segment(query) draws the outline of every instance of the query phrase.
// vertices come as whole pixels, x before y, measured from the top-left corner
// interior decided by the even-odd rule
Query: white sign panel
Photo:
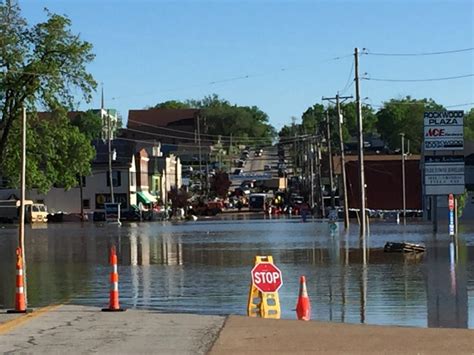
[[[424,147],[425,151],[446,150],[463,150],[464,148],[463,123],[464,113],[463,111],[430,111],[424,113]]]
[[[463,157],[438,156],[436,157],[425,157],[425,195],[437,195],[460,194],[464,193],[465,188],[464,167]]]

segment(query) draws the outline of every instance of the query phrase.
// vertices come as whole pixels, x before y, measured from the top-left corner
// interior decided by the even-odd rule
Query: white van
[[[18,222],[20,218],[20,200],[10,199],[12,200],[0,200],[0,223],[11,223]],[[47,214],[48,216],[47,207],[43,204],[39,203],[35,203],[30,200],[25,200],[25,221],[32,223],[44,223],[48,221]]]

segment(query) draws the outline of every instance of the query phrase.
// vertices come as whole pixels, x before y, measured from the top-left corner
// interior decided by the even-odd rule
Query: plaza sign
[[[462,156],[425,156],[424,161],[425,181],[425,195],[436,195],[459,194],[464,193],[465,186],[464,173],[464,160]]]
[[[464,148],[463,123],[464,113],[463,111],[429,111],[424,113],[424,150],[427,151],[452,150],[463,150]]]

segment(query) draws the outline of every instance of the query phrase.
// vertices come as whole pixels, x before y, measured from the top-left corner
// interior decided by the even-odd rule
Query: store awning
[[[150,204],[156,202],[157,202],[156,197],[152,195],[147,191],[139,191],[138,193],[137,191],[138,202],[140,202],[144,204]]]

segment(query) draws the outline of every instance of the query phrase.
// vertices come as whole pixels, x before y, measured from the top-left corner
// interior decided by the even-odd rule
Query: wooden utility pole
[[[331,133],[329,115],[329,111],[327,108],[326,112],[326,116],[327,138],[328,159],[329,163],[329,172],[330,190],[331,204],[331,208],[334,209],[335,207],[334,185],[333,170],[332,152]]]
[[[404,133],[400,133],[401,139],[401,155],[402,175],[402,203],[403,213],[404,225],[406,222],[406,194],[405,165],[405,148],[404,150],[405,142],[405,135]]]
[[[199,172],[200,186],[200,190],[202,194],[203,188],[202,167],[202,157],[201,144],[200,125],[200,117],[198,114],[197,119],[197,132],[198,146],[199,166]]]
[[[309,161],[310,167],[310,203],[311,209],[313,212],[314,204],[314,154],[314,140],[312,137],[309,142],[310,146],[309,153],[310,151],[309,159],[311,160]]]
[[[324,197],[322,180],[321,167],[321,155],[320,142],[317,142],[316,145],[317,151],[316,149],[316,154],[317,170],[319,190],[320,202],[321,218],[325,218],[325,212]]]
[[[352,96],[340,97],[338,93],[336,96],[337,113],[338,115],[338,120],[340,151],[340,159],[342,179],[342,189],[344,205],[344,226],[347,230],[349,226],[349,210],[347,189],[347,185],[345,163],[345,159],[344,144],[343,133],[342,128],[343,118],[340,107],[340,99],[344,100],[352,98]]]
[[[338,127],[339,135],[340,155],[340,159],[342,182],[342,186],[339,186],[340,190],[339,196],[340,200],[343,200],[344,206],[344,228],[348,229],[350,221],[349,220],[349,211],[347,189],[347,183],[345,165],[345,161],[344,144],[342,127],[343,119],[340,106],[341,103],[348,99],[352,99],[352,96],[339,96],[339,93],[334,97],[327,98],[323,97],[322,100],[327,100],[333,103],[335,103],[331,100],[336,100],[335,102],[337,110]]]
[[[103,87],[102,85],[101,106],[101,119],[105,113],[106,114],[107,124],[107,130],[108,152],[108,168],[110,191],[111,203],[115,203],[114,197],[113,180],[112,160],[111,138],[112,132],[110,115],[106,111],[104,107],[104,92]]]
[[[22,109],[22,138],[21,136],[22,144],[21,161],[20,184],[20,210],[19,233],[19,247],[21,251],[22,265],[23,270],[24,274],[24,290],[25,300],[27,299],[26,284],[26,270],[25,247],[24,237],[25,225],[25,211],[26,177],[26,115],[26,109],[24,106]]]
[[[359,150],[358,154],[359,162],[359,171],[360,193],[360,237],[362,241],[363,257],[363,264],[365,265],[367,261],[366,244],[366,229],[365,190],[364,154],[363,151],[364,146],[363,131],[362,112],[361,105],[359,81],[359,77],[358,48],[355,48],[354,54],[355,64],[355,89],[357,110],[356,111],[357,115],[358,131],[358,146]]]

